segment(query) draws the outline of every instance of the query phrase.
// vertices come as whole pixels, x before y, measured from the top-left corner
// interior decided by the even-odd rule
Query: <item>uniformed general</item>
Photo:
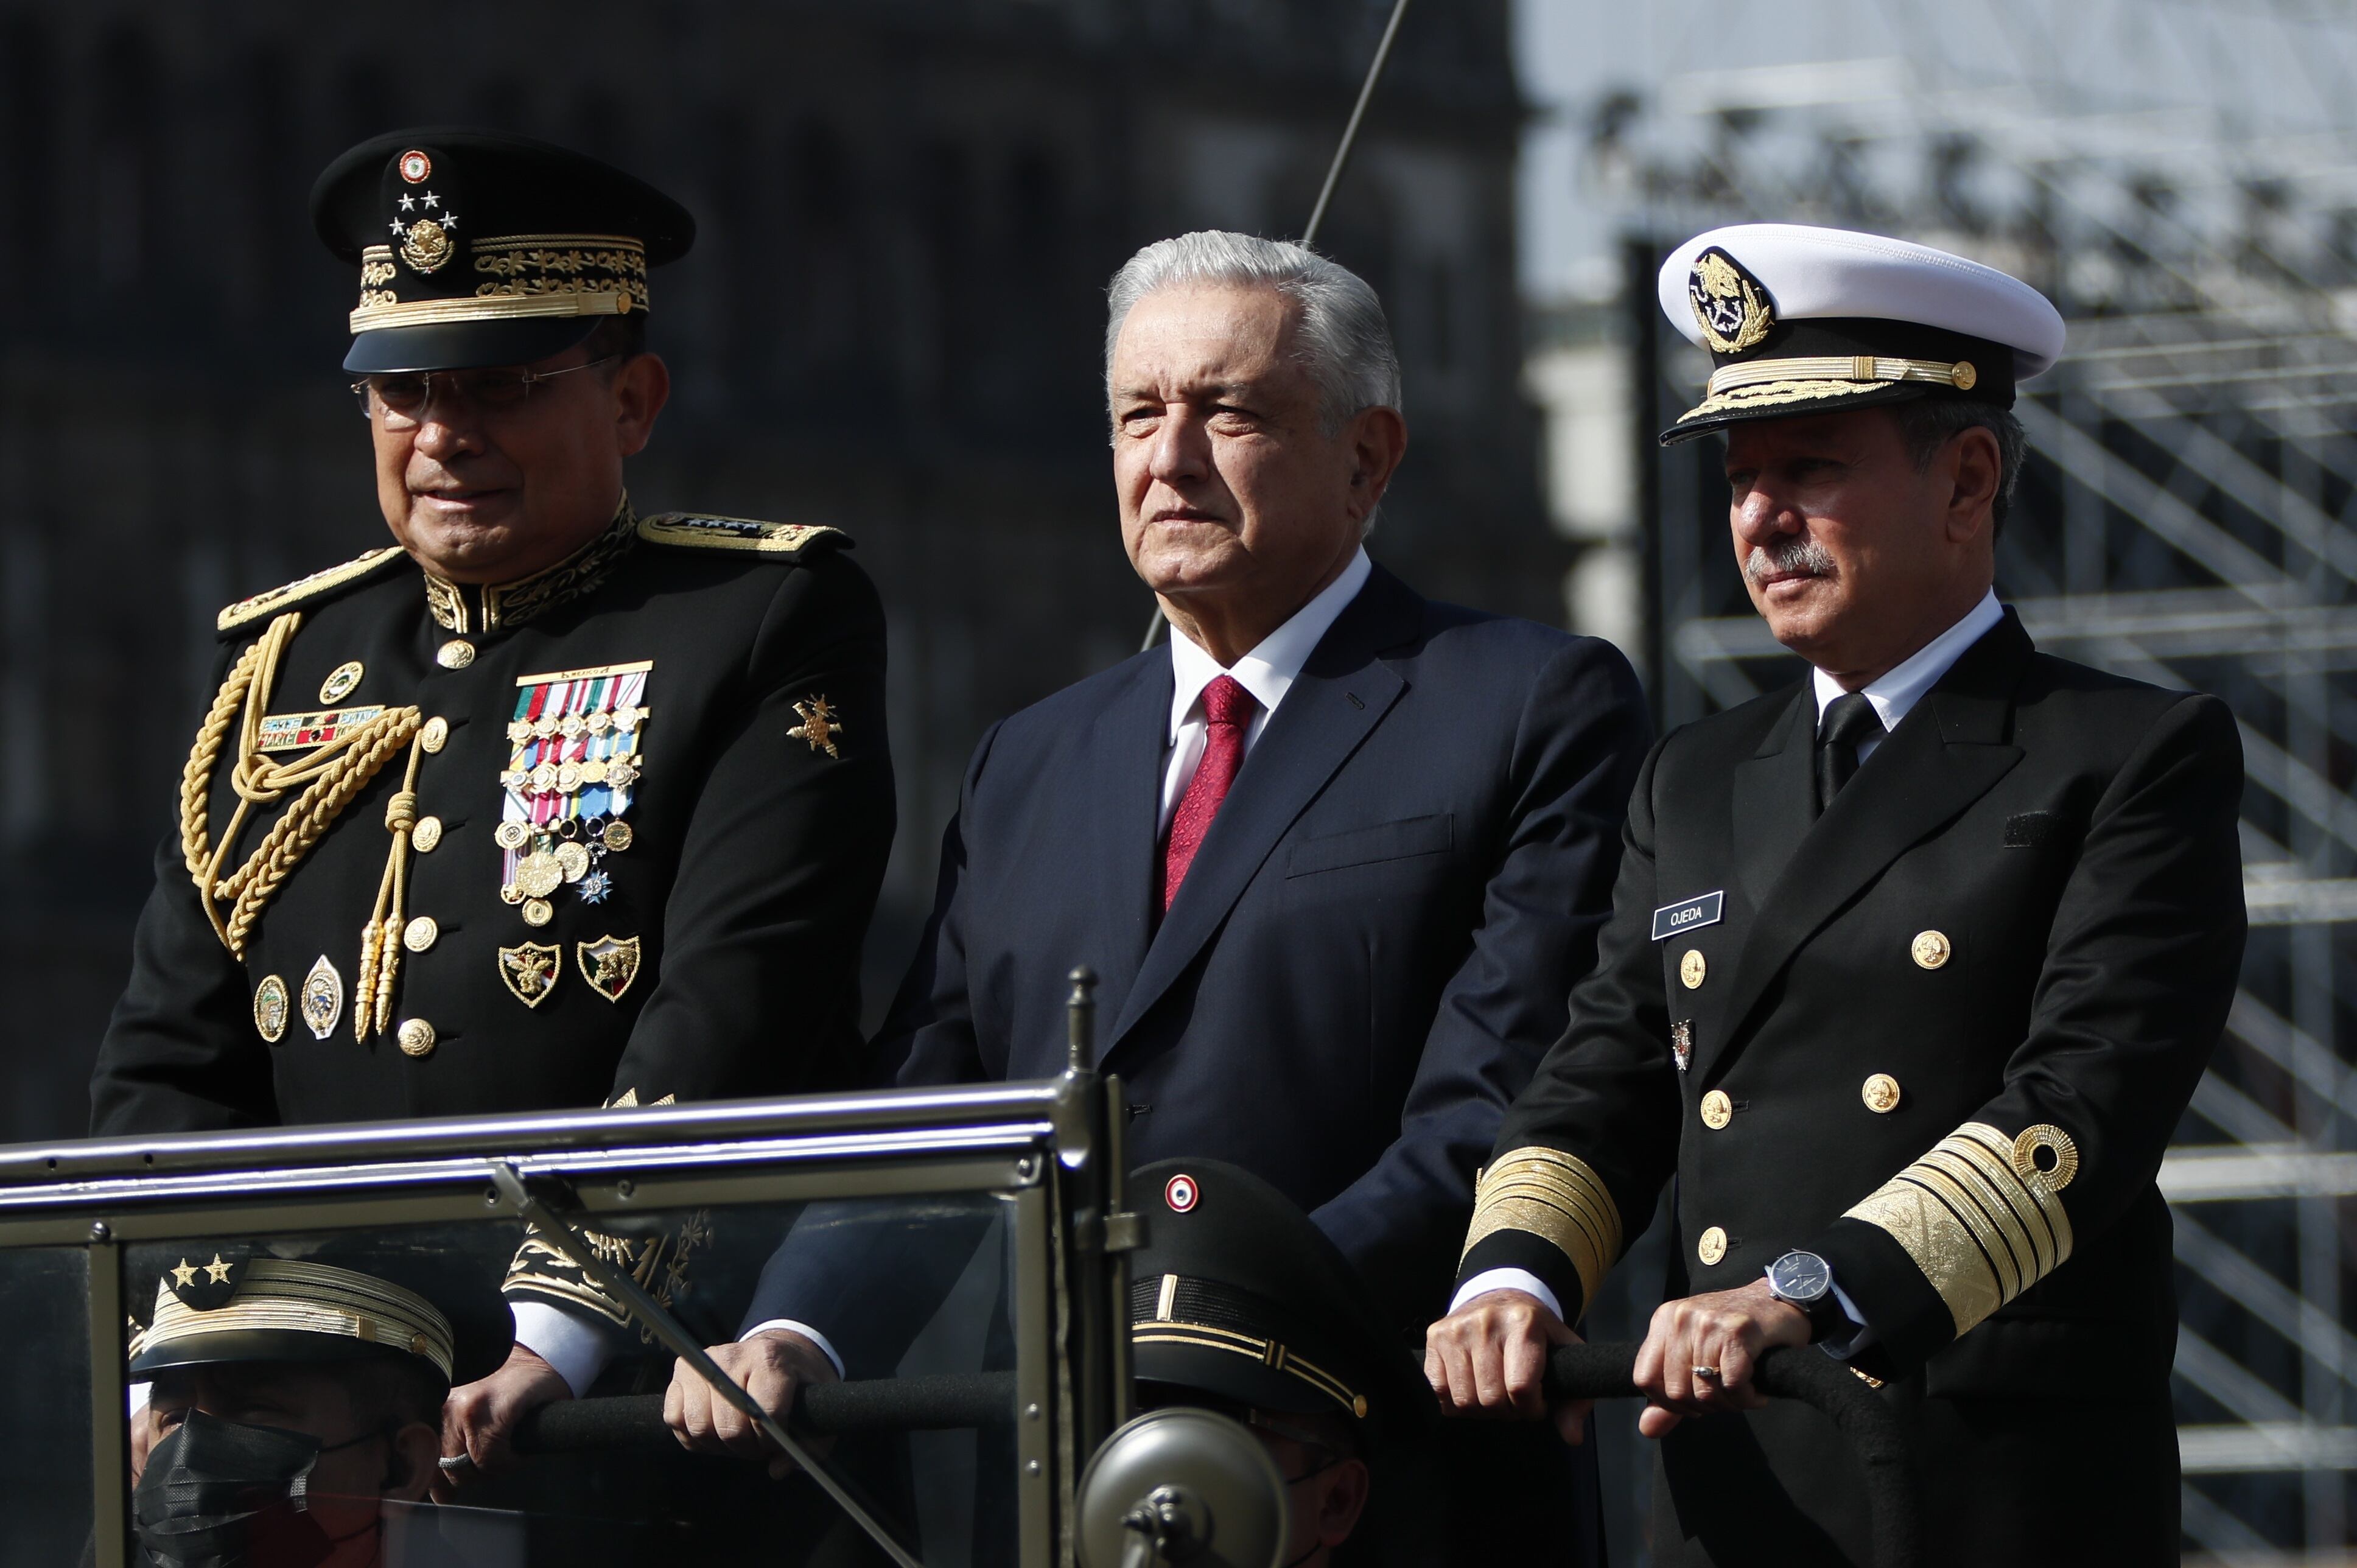
[[[353,147],[323,174],[311,198],[318,234],[360,275],[350,357],[392,544],[221,610],[214,697],[198,729],[137,934],[132,977],[102,1043],[91,1089],[99,1135],[671,1101],[822,1089],[847,1080],[859,1046],[855,974],[895,823],[885,721],[885,630],[877,596],[834,529],[692,514],[633,515],[622,467],[649,440],[670,388],[664,362],[646,350],[650,271],[689,249],[694,223],[679,204],[615,167],[522,137],[448,127],[398,132]],[[620,1319],[546,1249],[526,1248],[540,1305]],[[658,1284],[675,1273],[694,1237],[634,1240],[631,1263]]]
[[[1573,994],[1570,1026],[1510,1112],[1480,1186],[1452,1313],[1428,1333],[1426,1375],[1456,1411],[1540,1414],[1539,1369],[1674,1177],[1673,1264],[1637,1368],[1657,1449],[1652,1549],[1658,1563],[1867,1562],[1863,1474],[1822,1416],[1761,1401],[1749,1376],[1764,1348],[1815,1342],[1880,1389],[1910,1434],[1935,1562],[2173,1563],[2179,1549],[2179,1469],[2169,1385],[2175,1337],[2169,1217],[2154,1182],[2164,1147],[2224,1026],[2245,937],[2236,821],[2243,767],[2233,716],[2216,699],[2138,684],[2043,655],[1993,593],[1994,549],[2024,450],[2014,390],[2060,355],[2063,324],[2035,290],[1962,258],[1866,234],[1762,224],[1706,232],[1675,251],[1662,272],[1662,306],[1715,362],[1706,396],[1663,440],[1724,429],[1733,543],[1752,598],[1778,639],[1814,667],[1804,680],[1668,736],[1643,768],[1598,969]]]

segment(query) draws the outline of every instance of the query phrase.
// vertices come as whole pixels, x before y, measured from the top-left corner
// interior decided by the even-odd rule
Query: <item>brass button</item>
[[[1884,1073],[1877,1073],[1868,1077],[1862,1085],[1861,1097],[1866,1108],[1878,1114],[1886,1114],[1898,1108],[1901,1098],[1900,1087],[1895,1078]]]
[[[436,662],[445,669],[454,671],[464,669],[474,661],[476,650],[471,643],[462,639],[454,638],[442,644],[436,651]]]
[[[1940,969],[1950,960],[1953,949],[1950,940],[1943,933],[1935,929],[1921,931],[1913,940],[1910,948],[1912,959],[1919,966],[1928,971]]]
[[[396,1036],[399,1047],[404,1054],[414,1058],[423,1058],[431,1054],[436,1047],[436,1033],[433,1026],[422,1018],[410,1018],[400,1024]]]
[[[1724,1129],[1731,1121],[1733,1113],[1732,1101],[1723,1090],[1714,1090],[1705,1094],[1700,1103],[1700,1115],[1705,1125],[1713,1130]]]
[[[430,853],[439,845],[445,829],[438,817],[428,815],[417,820],[411,831],[411,846],[419,853]]]
[[[420,743],[424,750],[430,754],[438,754],[444,747],[449,736],[449,725],[444,717],[437,715],[425,721],[420,732]]]
[[[1682,983],[1688,990],[1698,989],[1704,983],[1708,970],[1703,954],[1697,950],[1687,950],[1680,962],[1679,973]]]
[[[1715,1266],[1722,1261],[1727,1250],[1727,1236],[1722,1228],[1713,1226],[1705,1230],[1698,1240],[1696,1252],[1699,1262],[1706,1266]]]
[[[553,907],[544,897],[530,897],[525,899],[522,910],[522,918],[527,924],[535,928],[546,926],[553,918]]]
[[[404,946],[412,952],[422,953],[431,948],[438,938],[438,924],[432,917],[420,915],[411,919],[404,929],[403,936]]]

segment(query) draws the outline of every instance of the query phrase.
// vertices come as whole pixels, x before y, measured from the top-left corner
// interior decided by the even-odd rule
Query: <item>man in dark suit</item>
[[[978,746],[944,843],[937,908],[877,1048],[891,1082],[923,1085],[1050,1076],[1063,1069],[1065,973],[1084,963],[1103,977],[1098,1067],[1127,1082],[1130,1156],[1214,1155],[1253,1171],[1311,1213],[1374,1290],[1384,1320],[1410,1331],[1444,1301],[1474,1176],[1505,1106],[1563,1024],[1568,988],[1589,967],[1617,855],[1617,827],[1649,728],[1631,668],[1609,645],[1427,601],[1369,560],[1361,542],[1405,446],[1396,365],[1379,301],[1359,278],[1298,246],[1207,232],[1150,245],[1114,279],[1107,361],[1114,464],[1126,550],[1171,622],[1172,639],[994,725]],[[766,1274],[749,1341],[718,1352],[764,1398],[784,1400],[792,1382],[888,1354],[845,1281],[888,1271],[803,1226]],[[695,1443],[748,1439],[696,1387],[674,1381],[680,1430]]]
[[[2175,1563],[2179,1488],[2169,1383],[2175,1336],[2169,1216],[2154,1182],[2163,1151],[2224,1024],[2245,935],[2236,823],[2242,766],[2233,716],[2215,699],[2148,687],[2042,656],[1993,596],[1994,544],[2023,451],[2013,389],[2060,354],[2062,322],[2026,285],[1956,257],[1872,236],[1763,224],[1707,232],[1674,252],[1662,275],[1663,306],[1717,360],[1706,399],[1663,438],[1725,427],[1734,542],[1754,599],[1779,640],[1815,666],[1809,679],[1670,735],[1650,757],[1632,800],[1613,915],[1565,1036],[1511,1112],[1480,1192],[1453,1314],[1429,1332],[1426,1375],[1456,1410],[1539,1415],[1538,1367],[1676,1178],[1671,1277],[1637,1367],[1657,1452],[1654,1560],[1676,1564],[1868,1562],[1862,1476],[1831,1424],[1807,1409],[1763,1406],[1749,1374],[1767,1348],[1817,1343],[1878,1386],[1910,1434],[1932,1562],[1968,1563]]]

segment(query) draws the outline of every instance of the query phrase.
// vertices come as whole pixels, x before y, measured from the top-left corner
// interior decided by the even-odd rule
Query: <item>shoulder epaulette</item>
[[[853,542],[845,532],[831,526],[777,523],[750,519],[679,512],[646,516],[638,522],[639,537],[650,542],[691,548],[752,552],[793,557],[823,542],[846,549]]]
[[[353,559],[231,605],[218,613],[216,630],[224,634],[373,574],[393,559],[406,556],[399,546],[385,546],[367,552]]]

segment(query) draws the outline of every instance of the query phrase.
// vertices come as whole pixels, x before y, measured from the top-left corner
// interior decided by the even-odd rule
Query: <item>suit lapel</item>
[[[1717,1068],[1765,991],[1802,945],[1904,852],[1952,820],[1996,783],[2021,758],[2021,749],[2007,742],[2012,696],[2033,648],[2010,609],[2003,620],[1968,650],[1876,751],[1831,806],[1801,838],[1791,863],[1770,888],[1740,950],[1722,1022],[1703,1043],[1696,1070],[1706,1075]]]
[[[1323,638],[1251,750],[1146,953],[1100,1054],[1109,1054],[1197,957],[1286,831],[1397,700],[1406,683],[1375,654],[1410,639],[1421,623],[1420,600],[1394,577],[1380,566]],[[1157,849],[1149,827],[1147,853]]]
[[[1781,718],[1770,725],[1754,756],[1738,764],[1732,774],[1732,832],[1737,875],[1747,902],[1755,909],[1761,908],[1812,824],[1813,807],[1813,698],[1811,685],[1803,681]]]
[[[1090,793],[1083,810],[1092,825],[1092,851],[1075,873],[1094,878],[1090,903],[1104,931],[1099,993],[1109,1007],[1120,1007],[1143,961],[1152,933],[1153,865],[1174,678],[1168,651],[1158,650],[1140,661],[1137,673],[1094,718],[1082,756],[1103,759],[1091,779],[1076,781]]]

